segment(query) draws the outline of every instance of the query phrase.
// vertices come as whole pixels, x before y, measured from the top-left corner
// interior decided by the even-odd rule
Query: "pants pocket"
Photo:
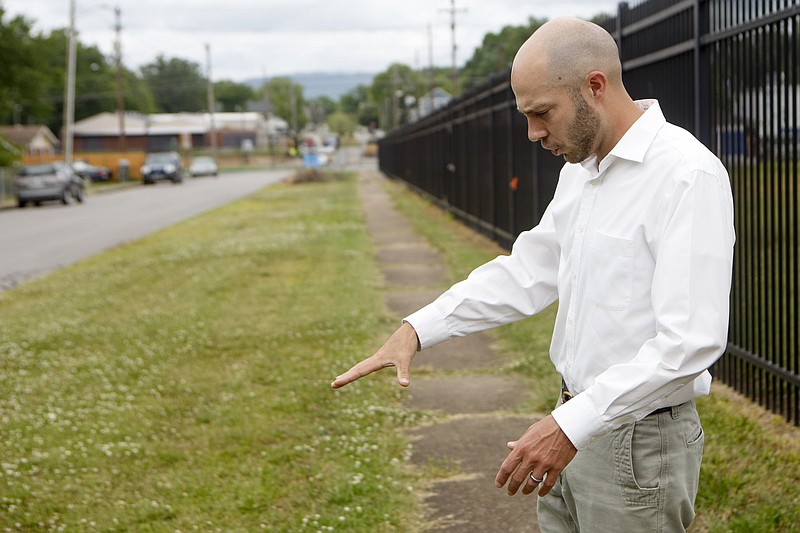
[[[632,505],[651,506],[657,506],[663,467],[663,439],[657,417],[648,417],[625,427],[618,437],[620,441],[616,447],[616,470],[617,482],[622,491],[625,502]]]

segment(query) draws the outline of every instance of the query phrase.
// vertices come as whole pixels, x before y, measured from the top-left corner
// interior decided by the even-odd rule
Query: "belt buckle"
[[[565,389],[562,389],[561,394],[561,398],[562,404],[565,403],[574,397],[572,393]]]

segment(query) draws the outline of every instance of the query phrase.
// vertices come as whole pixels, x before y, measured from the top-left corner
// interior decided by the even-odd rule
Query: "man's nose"
[[[546,137],[547,137],[548,133],[546,129],[539,125],[535,123],[535,121],[528,119],[528,137],[531,142],[536,142],[541,140]]]

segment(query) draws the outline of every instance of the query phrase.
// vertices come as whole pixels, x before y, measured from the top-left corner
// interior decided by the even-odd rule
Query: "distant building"
[[[436,87],[418,99],[416,111],[412,117],[413,120],[417,120],[426,116],[448,105],[452,98],[451,94],[439,87]]]
[[[126,112],[124,118],[125,148],[150,152],[156,151],[185,150],[210,147],[212,143],[212,129],[218,147],[229,148],[237,148],[250,143],[255,146],[267,146],[267,123],[262,114],[253,112],[224,113],[213,113],[213,126],[210,113],[177,113],[145,114]],[[93,152],[118,150],[120,145],[120,122],[117,113],[106,112],[75,122],[73,130],[75,151]]]
[[[278,139],[289,135],[290,131],[290,126],[287,121],[272,114],[270,105],[263,100],[249,100],[246,105],[247,112],[254,112],[259,113],[267,117],[266,122],[266,126],[267,134],[273,144]]]
[[[19,147],[24,153],[31,155],[49,155],[54,154],[59,150],[60,142],[54,133],[46,125],[15,125],[11,126],[0,126],[0,136],[8,142],[15,146]]]

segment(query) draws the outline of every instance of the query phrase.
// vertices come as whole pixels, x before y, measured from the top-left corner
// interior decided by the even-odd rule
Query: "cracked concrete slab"
[[[412,379],[405,405],[413,409],[433,411],[449,414],[467,414],[488,413],[511,409],[517,406],[525,396],[524,383],[518,379],[502,376],[440,376],[415,378],[412,372]]]
[[[431,468],[436,471],[453,472],[432,482],[423,502],[429,507],[430,531],[468,533],[539,532],[535,509],[536,496],[519,494],[509,497],[505,490],[496,488],[494,479],[508,452],[506,442],[517,439],[535,419],[518,416],[469,416],[465,417],[452,417],[442,422],[409,431],[414,438],[411,462],[421,468]]]

